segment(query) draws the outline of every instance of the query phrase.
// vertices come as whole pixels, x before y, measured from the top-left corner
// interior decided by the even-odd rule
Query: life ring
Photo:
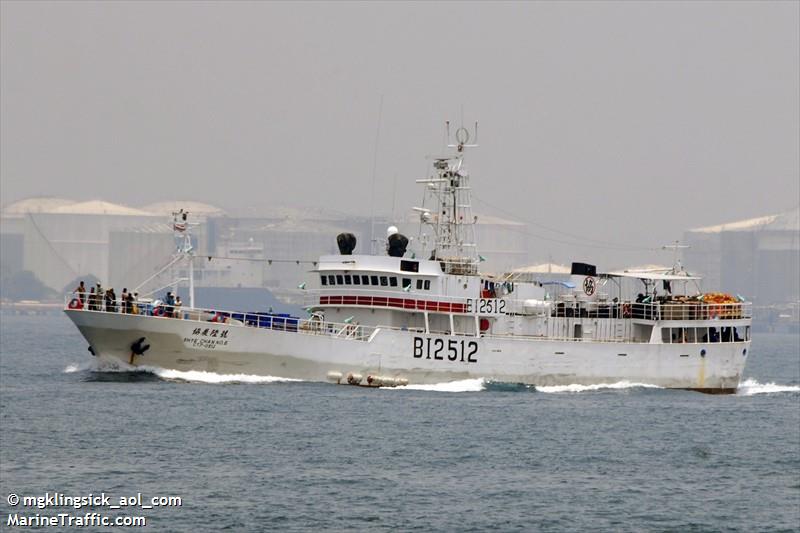
[[[632,314],[631,309],[631,304],[629,303],[623,303],[622,308],[622,314],[623,318],[631,318]]]
[[[69,302],[68,307],[70,309],[81,309],[83,308],[83,304],[81,302],[78,298],[74,298]]]

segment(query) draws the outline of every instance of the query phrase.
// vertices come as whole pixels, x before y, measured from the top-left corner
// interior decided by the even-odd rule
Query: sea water
[[[515,530],[720,531],[795,531],[800,529],[800,336],[757,334],[738,395],[716,396],[633,383],[539,388],[474,380],[438,385],[379,390],[256,376],[100,367],[86,350],[86,343],[67,318],[60,316],[0,316],[0,530],[15,530],[8,517],[74,515],[145,516],[148,531],[444,530],[449,531]],[[116,506],[123,497],[129,506],[56,507],[10,504],[11,495],[32,497],[57,494],[73,496],[107,495]],[[152,498],[180,497],[180,505],[152,506]],[[81,531],[110,530],[92,525]]]

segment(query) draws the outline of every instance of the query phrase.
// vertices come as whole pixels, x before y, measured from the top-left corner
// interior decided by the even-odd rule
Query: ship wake
[[[607,390],[645,389],[661,389],[662,387],[656,385],[644,383],[637,383],[623,380],[615,383],[604,383],[585,385],[578,384],[547,386],[536,386],[536,391],[544,393],[572,393],[591,392]]]
[[[763,384],[753,379],[747,379],[739,385],[735,394],[742,396],[749,396],[759,394],[792,393],[800,392],[800,385],[784,385],[771,382]]]
[[[151,376],[168,381],[215,384],[234,384],[238,383],[251,384],[263,384],[283,382],[299,382],[303,380],[273,376],[268,376],[244,374],[224,374],[202,371],[182,371],[144,365],[140,366],[134,366],[121,362],[111,362],[103,360],[93,360],[83,364],[72,364],[63,369],[65,373],[87,372],[97,375],[123,375],[132,377]]]
[[[410,385],[396,388],[392,390],[416,390],[440,392],[478,392],[482,391],[495,392],[530,392],[553,393],[576,393],[609,390],[620,390],[646,388],[651,389],[660,389],[661,387],[650,384],[622,381],[614,383],[608,383],[585,385],[576,384],[552,386],[536,386],[519,383],[508,383],[478,378],[433,384],[419,385]]]
[[[474,379],[469,379],[433,384],[413,384],[396,388],[395,390],[417,390],[443,392],[478,392],[486,390],[487,381],[481,377]]]

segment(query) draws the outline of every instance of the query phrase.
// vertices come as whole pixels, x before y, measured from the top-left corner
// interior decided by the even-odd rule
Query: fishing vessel
[[[553,281],[528,273],[482,274],[471,205],[470,175],[463,159],[470,144],[470,131],[461,126],[451,138],[448,124],[449,155],[433,159],[430,175],[416,181],[424,190],[422,206],[412,208],[420,218],[420,232],[410,248],[409,239],[390,226],[384,252],[359,254],[354,234],[337,235],[339,254],[321,256],[304,289],[308,317],[196,308],[192,297],[189,306],[177,309],[170,303],[94,306],[84,298],[70,297],[65,311],[89,343],[89,350],[100,359],[137,366],[234,374],[255,374],[374,387],[437,383],[474,378],[539,386],[628,382],[714,393],[732,393],[738,387],[751,345],[751,304],[736,296],[701,293],[698,277],[689,274],[678,263],[666,270],[598,272],[595,265],[574,261],[569,280]],[[187,260],[191,286],[194,254],[188,234],[177,258]],[[182,234],[190,229],[184,212],[177,217],[173,228]],[[636,297],[625,290],[630,282],[639,287]]]

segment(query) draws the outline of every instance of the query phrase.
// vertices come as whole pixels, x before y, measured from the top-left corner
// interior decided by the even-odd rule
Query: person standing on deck
[[[164,300],[165,306],[165,316],[169,317],[173,317],[173,307],[175,302],[174,295],[168,291]]]
[[[81,280],[78,287],[72,292],[77,293],[77,297],[81,304],[81,307],[84,307],[86,303],[86,290],[85,285],[83,280]]]
[[[96,285],[95,310],[102,311],[104,307],[104,302],[105,292],[102,287],[100,282],[98,281]]]
[[[87,299],[87,306],[88,310],[92,311],[95,310],[96,305],[96,301],[95,288],[91,286],[90,292]]]

